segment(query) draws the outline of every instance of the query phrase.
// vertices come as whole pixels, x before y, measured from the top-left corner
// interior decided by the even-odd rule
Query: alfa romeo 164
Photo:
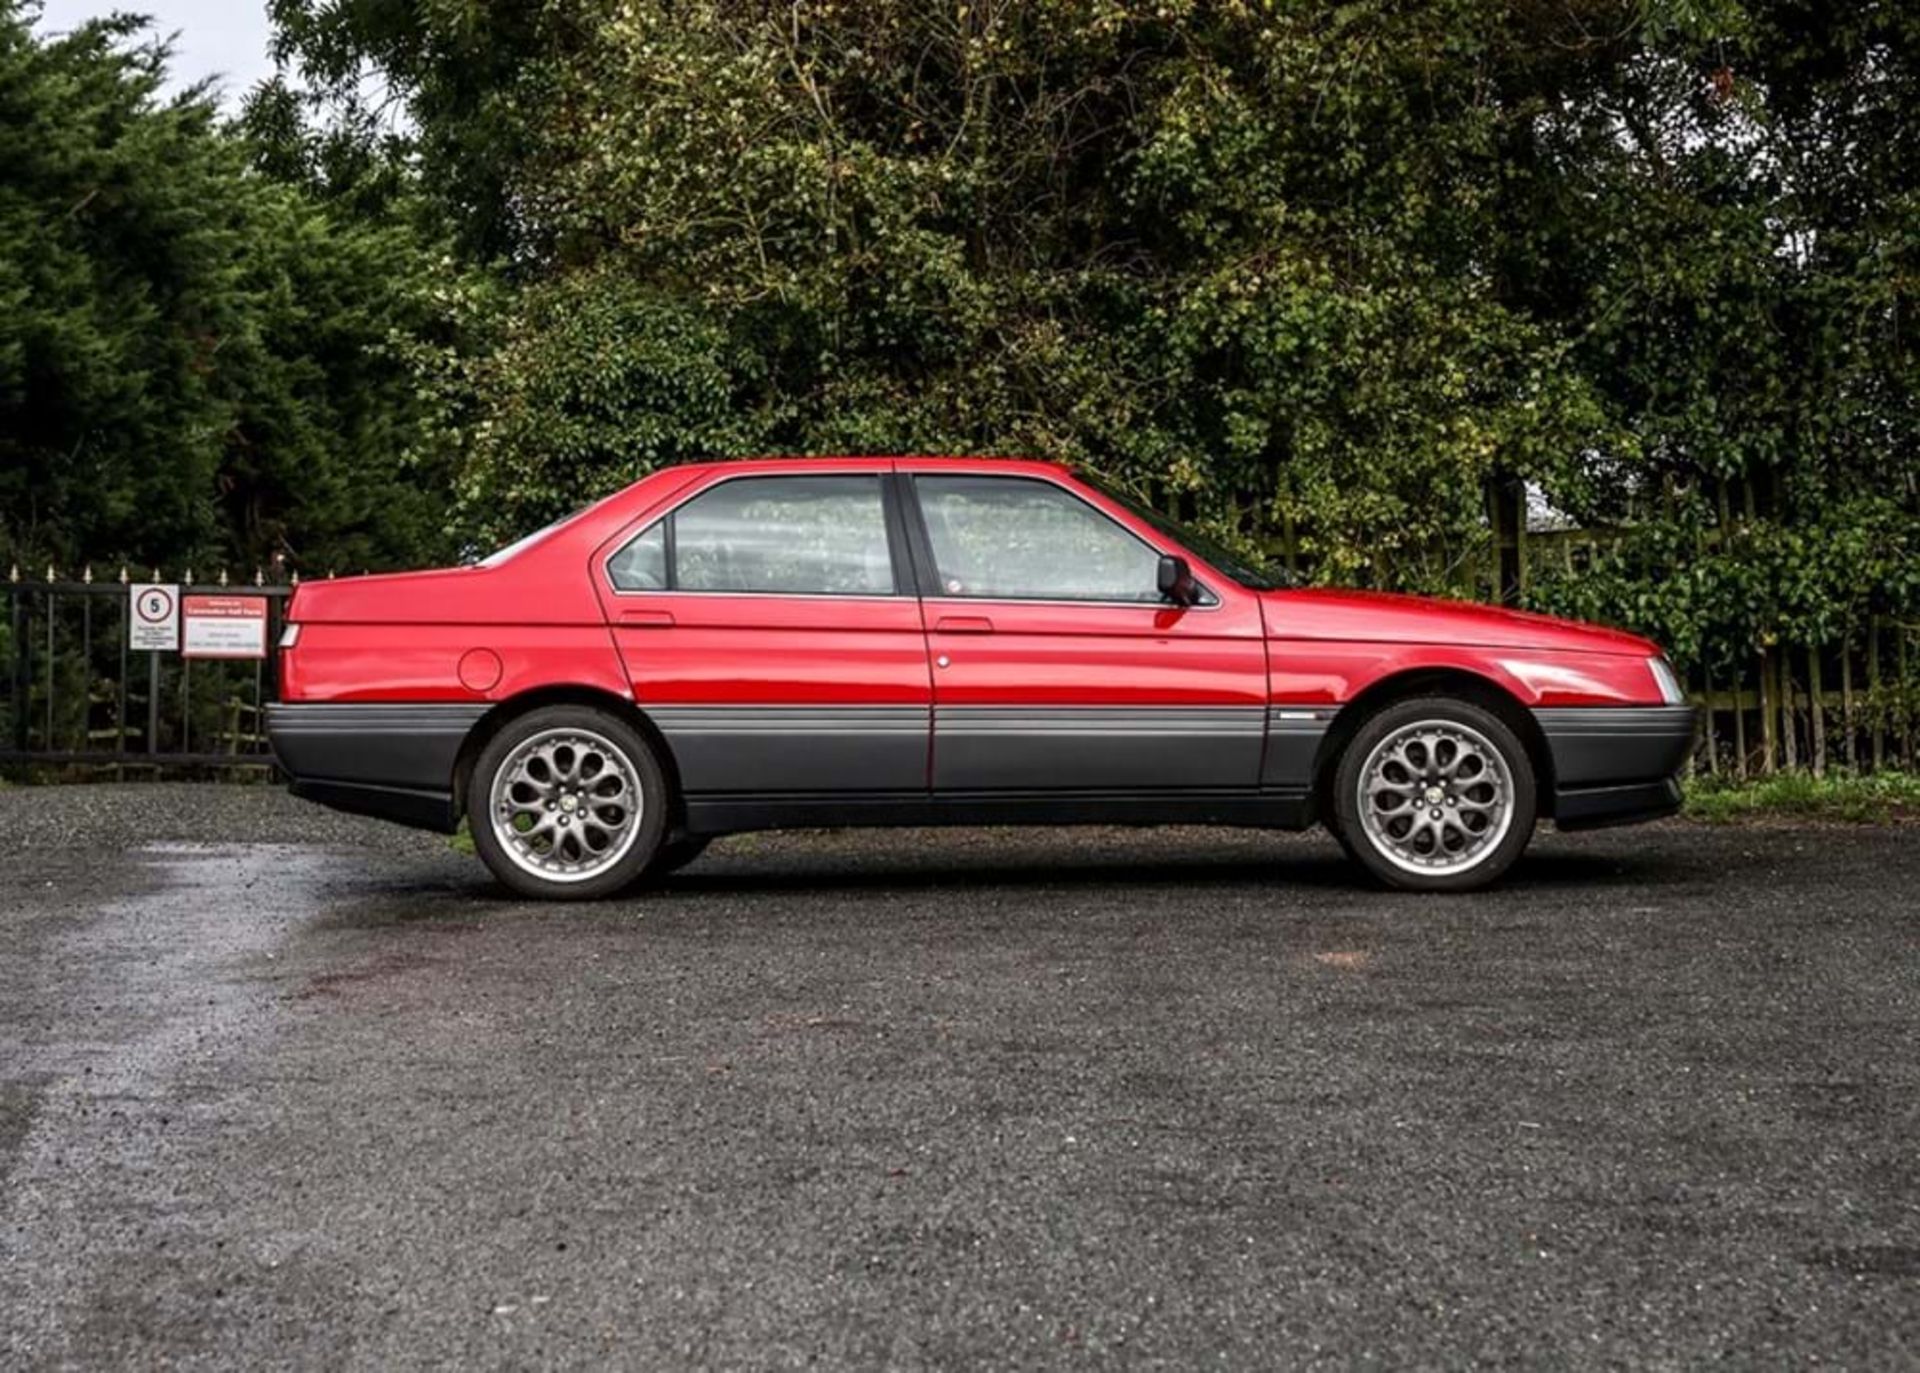
[[[1298,829],[1322,822],[1374,879],[1405,889],[1452,892],[1490,884],[1519,857],[1541,817],[1569,830],[1672,814],[1697,721],[1657,646],[1630,633],[1512,610],[1360,591],[1305,589],[1060,466],[1039,461],[901,458],[743,460],[667,468],[469,567],[302,584],[290,603],[269,736],[295,793],[338,808],[451,833],[465,819],[479,854],[504,885],[529,897],[598,898],[690,863],[716,835],[774,827],[959,824],[1210,824]]]

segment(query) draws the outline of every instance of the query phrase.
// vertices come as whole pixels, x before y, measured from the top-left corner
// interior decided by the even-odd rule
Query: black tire
[[[516,894],[539,899],[591,900],[613,895],[640,879],[662,846],[671,802],[665,772],[644,738],[633,726],[615,714],[590,707],[568,705],[537,709],[506,724],[480,751],[467,786],[466,809],[475,848],[496,878]],[[496,832],[492,804],[496,776],[524,746],[545,736],[557,736],[554,748],[563,747],[569,733],[593,742],[582,751],[597,753],[602,745],[618,754],[619,763],[603,757],[602,767],[581,779],[555,778],[558,789],[573,797],[572,815],[625,795],[630,782],[638,788],[639,814],[617,829],[615,843],[625,843],[617,858],[595,861],[587,844],[588,831],[601,829],[597,823],[584,823],[560,838],[553,876],[532,870],[525,864],[545,861],[538,852],[516,859]],[[621,784],[610,797],[589,790],[598,776],[601,789]],[[571,854],[581,855],[573,873],[562,872]],[[567,801],[564,795],[552,806],[539,801],[540,808],[551,811]],[[584,757],[576,766],[584,774],[590,763]],[[531,814],[534,804],[522,801]]]
[[[716,836],[706,835],[691,836],[682,834],[673,836],[660,845],[652,861],[646,868],[644,876],[650,879],[666,877],[698,859],[707,849]]]
[[[1458,892],[1482,889],[1501,877],[1529,845],[1537,816],[1537,783],[1527,750],[1511,726],[1493,712],[1458,697],[1430,696],[1391,703],[1366,719],[1345,746],[1333,773],[1330,827],[1349,855],[1380,883],[1405,891]],[[1375,810],[1377,824],[1371,827],[1362,811],[1361,786],[1370,760],[1388,740],[1405,740],[1421,726],[1432,726],[1440,736],[1431,754],[1413,753],[1435,759],[1433,777],[1415,776],[1389,758],[1376,763],[1389,787],[1404,782],[1416,803],[1406,807],[1384,803]],[[1446,831],[1427,829],[1427,843],[1458,846],[1455,867],[1447,868],[1452,847],[1418,852],[1428,785],[1441,789],[1428,812]],[[1498,766],[1483,758],[1484,776],[1459,779],[1444,775],[1448,766],[1468,767],[1468,755],[1481,755],[1483,744],[1498,756]],[[1499,820],[1487,818],[1484,832],[1470,829],[1481,821],[1477,805],[1497,804],[1503,793],[1507,800],[1505,828],[1496,832]],[[1392,833],[1405,819],[1410,839],[1397,839]],[[1421,870],[1422,862],[1435,862],[1436,870]],[[1404,799],[1387,794],[1388,803]]]

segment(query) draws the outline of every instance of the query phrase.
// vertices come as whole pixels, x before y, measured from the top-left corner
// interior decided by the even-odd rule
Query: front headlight
[[[279,649],[290,650],[296,647],[299,635],[300,627],[299,622],[290,622],[284,628],[278,642]]]
[[[1675,672],[1665,658],[1656,656],[1648,660],[1649,667],[1661,693],[1663,701],[1668,705],[1682,705],[1686,703],[1686,696],[1682,685]]]

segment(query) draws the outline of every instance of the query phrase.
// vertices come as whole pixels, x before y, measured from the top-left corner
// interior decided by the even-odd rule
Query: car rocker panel
[[[686,795],[774,792],[919,791],[925,788],[930,708],[922,706],[775,706],[757,705],[647,706],[643,714],[664,736]]]
[[[1152,790],[1256,788],[1266,710],[1257,706],[940,706],[933,712],[933,789],[938,790],[1142,789]]]

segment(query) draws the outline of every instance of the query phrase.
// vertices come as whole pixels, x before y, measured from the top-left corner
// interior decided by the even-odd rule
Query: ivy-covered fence
[[[1920,612],[1911,608],[1920,562],[1908,552],[1920,515],[1893,519],[1885,529],[1778,519],[1764,487],[1737,481],[1718,486],[1705,498],[1667,486],[1629,509],[1625,520],[1605,527],[1574,527],[1529,501],[1524,486],[1510,482],[1489,488],[1484,539],[1451,562],[1443,586],[1403,558],[1378,557],[1364,579],[1381,586],[1425,585],[1463,598],[1519,606],[1624,626],[1650,634],[1666,647],[1707,719],[1695,767],[1712,775],[1745,778],[1787,769],[1920,770]]]
[[[1916,721],[1920,714],[1920,620],[1864,610],[1826,642],[1810,643],[1777,638],[1753,644],[1747,653],[1720,651],[1681,657],[1690,695],[1709,715],[1696,765],[1707,772],[1744,778],[1784,769],[1807,768],[1819,775],[1836,766],[1862,771],[1920,767],[1915,748]],[[1537,533],[1525,540],[1519,562],[1529,583],[1574,584],[1583,578],[1622,578],[1634,574],[1626,561],[1627,535],[1574,530]]]

